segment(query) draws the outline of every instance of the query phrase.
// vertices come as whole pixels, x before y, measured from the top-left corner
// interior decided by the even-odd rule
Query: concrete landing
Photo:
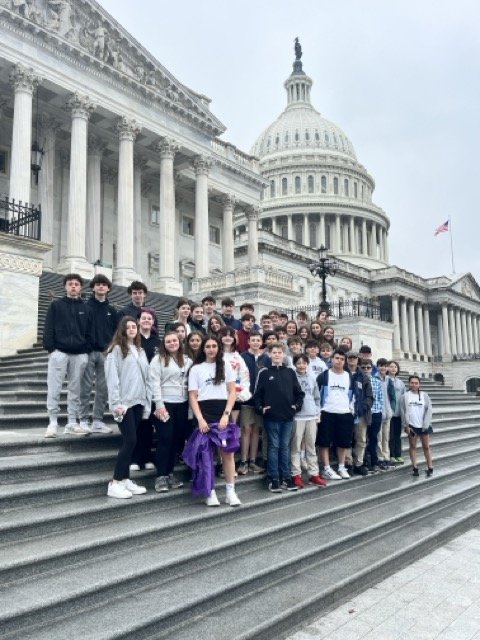
[[[480,528],[474,528],[348,601],[289,637],[285,640],[480,640]]]

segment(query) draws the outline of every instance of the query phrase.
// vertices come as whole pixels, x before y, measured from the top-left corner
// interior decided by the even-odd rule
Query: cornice
[[[293,214],[298,212],[291,210],[296,209],[304,209],[307,207],[316,207],[315,213],[334,214],[338,212],[331,209],[339,209],[351,211],[352,213],[345,213],[345,215],[355,215],[358,217],[366,217],[367,220],[373,221],[373,216],[379,216],[389,229],[390,223],[388,216],[381,209],[366,203],[354,203],[346,201],[327,201],[313,198],[310,196],[316,194],[309,194],[310,198],[301,199],[303,194],[298,194],[296,197],[288,196],[289,200],[284,202],[280,202],[270,205],[268,200],[262,200],[262,206],[264,217],[269,217],[273,215],[285,215],[290,212]],[[325,194],[322,194],[322,198],[325,198]],[[359,212],[356,214],[352,212],[357,211]]]

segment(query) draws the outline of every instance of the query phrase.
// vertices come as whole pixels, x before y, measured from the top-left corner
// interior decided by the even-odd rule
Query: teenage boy
[[[190,326],[191,331],[195,330],[200,332],[204,334],[206,333],[204,326],[204,312],[203,305],[199,303],[192,303],[191,308],[191,314],[187,324]]]
[[[237,350],[239,353],[243,353],[248,349],[249,343],[249,337],[254,329],[255,319],[254,315],[250,313],[245,313],[241,318],[241,329],[238,330],[236,338]]]
[[[213,296],[209,295],[203,298],[201,302],[202,302],[204,315],[203,318],[203,325],[205,330],[207,329],[208,323],[210,319],[216,312],[216,300]]]
[[[245,314],[250,314],[254,316],[255,316],[254,306],[252,303],[246,302],[240,306],[240,320],[242,319]],[[260,331],[260,327],[256,322],[254,318],[254,324],[252,328],[252,329],[256,331]]]
[[[241,328],[241,324],[239,320],[234,317],[233,311],[235,304],[233,299],[226,297],[221,302],[222,311],[220,315],[227,326],[231,327],[236,330],[238,330]]]
[[[272,327],[275,327],[279,325],[279,321],[280,315],[278,311],[274,309],[269,312],[269,314],[268,314],[272,322]]]
[[[382,384],[383,392],[384,409],[382,413],[382,422],[380,432],[378,436],[378,447],[379,465],[381,469],[395,466],[390,460],[390,449],[389,445],[390,435],[390,421],[396,406],[396,399],[395,388],[392,380],[388,374],[388,361],[384,358],[377,359],[377,376],[380,380]]]
[[[372,351],[371,347],[367,345],[362,345],[359,350],[359,358],[360,362],[363,360],[370,360],[372,363],[372,375],[376,375],[378,372],[377,367],[373,364],[373,360]]]
[[[265,315],[262,315],[260,320],[261,328],[262,333],[265,333],[267,331],[272,331],[273,329],[273,324],[271,319],[269,315],[267,314],[263,314]]]
[[[254,398],[255,409],[258,414],[263,416],[264,424],[268,436],[267,471],[268,488],[271,492],[280,493],[283,488],[290,491],[298,490],[292,480],[290,470],[290,444],[293,427],[293,417],[302,407],[304,393],[301,389],[294,371],[283,364],[285,353],[285,347],[281,342],[275,342],[270,349],[271,366],[259,372]]]
[[[353,461],[353,472],[358,475],[364,476],[368,475],[368,470],[364,463],[368,427],[371,423],[371,409],[373,402],[373,397],[372,384],[370,380],[370,376],[360,368],[358,353],[354,351],[349,351],[346,356],[347,362],[347,369],[352,376],[353,382],[353,391],[355,399],[356,419],[354,426],[354,445],[352,453]]]
[[[385,466],[379,464],[377,449],[378,436],[380,432],[382,423],[382,416],[384,409],[383,384],[377,375],[373,375],[373,365],[371,360],[362,360],[361,364],[361,368],[364,374],[368,376],[371,383],[372,390],[373,402],[371,409],[371,418],[370,423],[367,428],[367,442],[366,453],[369,459],[368,471],[375,472],[379,470],[386,470]],[[360,462],[361,451],[358,454],[358,461]]]
[[[329,343],[325,342],[320,344],[320,357],[328,369],[332,366],[332,362],[333,348]]]
[[[297,355],[303,354],[303,343],[300,337],[296,336],[290,336],[287,340],[287,354],[293,359]]]
[[[318,460],[315,445],[317,430],[317,424],[320,414],[320,395],[315,375],[309,368],[309,360],[308,356],[302,354],[294,356],[293,360],[299,385],[304,393],[302,408],[294,415],[294,424],[291,445],[291,469],[293,482],[299,488],[303,488],[304,484],[302,476],[301,459],[302,443],[304,443],[306,464],[309,477],[309,483],[319,486],[326,486],[327,482],[319,476]]]
[[[269,350],[272,345],[278,342],[277,334],[273,331],[268,331],[263,333],[263,344],[265,349]]]
[[[58,420],[60,396],[63,382],[66,376],[68,381],[67,406],[67,423],[63,434],[89,435],[90,429],[82,427],[76,422],[80,415],[80,392],[81,382],[87,363],[92,341],[92,313],[90,307],[85,304],[81,298],[83,280],[80,275],[73,273],[66,275],[62,281],[67,295],[52,302],[46,316],[43,340],[43,346],[49,352],[47,380],[47,407],[49,418],[49,424],[45,434],[46,438],[57,437]]]
[[[289,319],[287,314],[285,313],[280,313],[279,316],[279,325],[283,327],[285,327]]]
[[[323,359],[319,357],[320,347],[318,341],[314,339],[308,339],[305,344],[305,352],[309,359],[309,368],[315,376],[316,379],[319,374],[326,370],[328,368]]]
[[[353,383],[351,374],[344,370],[345,354],[342,350],[335,349],[332,358],[332,367],[319,375],[317,381],[321,396],[321,419],[317,439],[317,444],[320,449],[321,460],[324,468],[323,477],[327,480],[349,479],[350,477],[345,466],[345,456],[352,443],[354,419],[354,408]],[[339,465],[338,474],[331,468],[329,458],[329,449],[331,445],[336,446]]]
[[[303,311],[297,312],[296,319],[298,329],[309,324],[309,317],[307,313]]]
[[[88,360],[81,383],[80,408],[80,427],[99,433],[111,433],[112,429],[103,423],[104,412],[108,401],[108,391],[105,377],[104,364],[105,360],[104,353],[111,341],[117,327],[118,315],[117,311],[109,302],[107,297],[112,285],[110,280],[104,274],[97,274],[90,282],[90,287],[92,291],[92,295],[85,305],[91,309],[92,315],[92,349],[88,356]],[[92,426],[90,428],[89,416],[90,397],[93,385],[95,378],[95,394],[93,412]]]
[[[260,333],[256,331],[251,331],[248,338],[248,350],[241,353],[241,355],[246,364],[249,371],[251,399],[241,404],[240,416],[241,434],[241,459],[237,470],[239,475],[245,475],[250,471],[254,473],[263,473],[265,469],[256,464],[258,449],[259,437],[263,427],[263,418],[255,412],[253,396],[258,375],[260,370],[271,365],[271,360],[267,353],[262,353],[262,337]]]
[[[288,335],[284,327],[280,325],[276,325],[278,326],[275,326],[274,330],[277,336],[278,341],[285,345],[286,347]]]
[[[143,282],[137,281],[133,281],[127,289],[127,293],[131,298],[131,302],[118,311],[118,320],[125,316],[130,316],[137,320],[140,315],[142,309],[145,305],[145,302],[148,291],[147,287]]]

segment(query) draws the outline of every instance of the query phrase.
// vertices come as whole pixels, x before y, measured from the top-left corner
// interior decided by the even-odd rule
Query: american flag
[[[449,220],[448,220],[436,228],[434,235],[435,236],[439,234],[444,232],[448,232],[449,228]]]

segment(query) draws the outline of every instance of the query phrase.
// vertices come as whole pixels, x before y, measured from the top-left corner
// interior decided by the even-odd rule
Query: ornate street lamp
[[[329,275],[334,276],[337,269],[337,263],[331,258],[327,257],[327,250],[322,244],[319,250],[319,260],[317,263],[313,263],[308,267],[313,277],[318,276],[322,282],[321,300],[319,308],[319,311],[325,311],[329,312],[330,306],[326,298],[326,279]]]

